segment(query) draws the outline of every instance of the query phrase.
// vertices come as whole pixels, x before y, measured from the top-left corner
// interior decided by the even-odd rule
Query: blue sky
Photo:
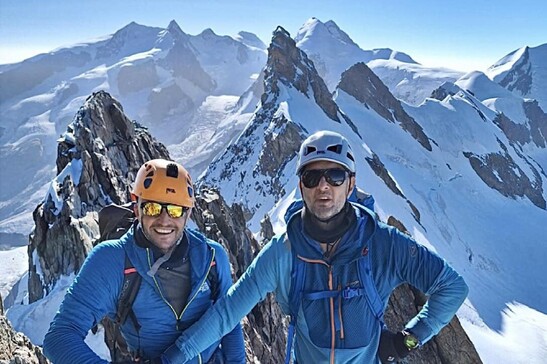
[[[241,30],[253,32],[268,44],[275,26],[281,25],[294,36],[302,24],[310,17],[316,17],[322,21],[334,20],[362,49],[389,48],[407,53],[417,61],[427,66],[444,66],[464,71],[483,70],[510,52],[525,45],[536,46],[547,42],[547,1],[539,0],[507,1],[460,0],[456,2],[396,0],[325,1],[201,0],[157,0],[153,1],[135,0],[128,1],[112,0],[0,0],[0,64],[20,61],[33,55],[112,33],[132,21],[145,25],[166,27],[173,18],[187,34],[197,34],[206,28],[211,28],[219,35],[232,35]]]

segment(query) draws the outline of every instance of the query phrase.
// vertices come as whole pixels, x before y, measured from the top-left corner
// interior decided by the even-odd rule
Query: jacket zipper
[[[197,287],[198,288],[192,297],[187,303],[183,309],[180,315],[177,315],[176,310],[172,306],[165,298],[154,275],[153,279],[155,284],[161,296],[164,301],[170,308],[173,312],[177,321],[181,319],[184,313],[189,306],[195,298],[199,292],[201,288],[208,276],[211,268],[211,265],[214,259],[215,255],[215,251],[216,250],[212,249],[212,254],[211,258],[209,262],[208,269],[203,279]],[[148,259],[150,267],[152,267],[150,257],[149,250],[147,247]],[[200,358],[200,364],[201,362],[201,356]]]
[[[211,258],[209,262],[208,268],[204,278],[200,283],[195,293],[192,297],[187,303],[180,315],[181,316],[177,315],[176,310],[172,306],[165,298],[154,275],[153,279],[155,284],[161,296],[164,301],[170,308],[174,314],[177,321],[181,319],[184,313],[189,306],[195,298],[199,292],[201,288],[208,276],[210,271],[212,262],[213,262],[215,255],[215,251],[216,250],[212,249],[212,254]],[[198,364],[202,364],[203,362],[201,353],[197,354]],[[152,266],[149,251],[147,247],[148,262],[150,267]]]
[[[336,332],[335,321],[334,316],[335,318],[334,301],[334,297],[330,297],[332,298],[329,298],[330,302],[330,306],[331,326],[331,364],[335,363],[334,358],[335,360],[335,346]],[[329,273],[329,278],[328,282],[329,290],[333,291],[333,279],[332,266],[328,265]]]

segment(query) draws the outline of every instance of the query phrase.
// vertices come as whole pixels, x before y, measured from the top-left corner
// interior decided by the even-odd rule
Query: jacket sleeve
[[[242,327],[239,321],[232,330],[221,339],[221,348],[225,359],[228,364],[245,364],[245,346]],[[222,297],[226,294],[233,283],[231,274],[230,263],[226,253],[222,246],[215,246],[216,252],[217,269],[219,274],[220,292]]]
[[[389,260],[387,264],[390,268],[388,274],[391,278],[393,286],[406,282],[421,290],[429,297],[426,303],[416,316],[407,323],[406,329],[410,331],[424,344],[440,331],[443,327],[449,323],[467,296],[468,292],[468,287],[463,279],[445,260],[418,243],[408,236],[395,229],[389,229],[390,244],[385,244],[390,247],[390,252],[386,252]]]
[[[94,248],[85,261],[79,273],[68,290],[58,312],[52,322],[43,342],[44,354],[55,364],[90,363],[108,363],[95,354],[84,341],[90,329],[98,323],[106,314],[115,312],[115,304],[117,297],[114,292],[118,292],[116,285],[121,285],[122,278],[120,273],[124,268],[115,263],[115,254],[112,249],[101,244]]]
[[[275,238],[264,247],[236,283],[230,288],[225,296],[218,300],[216,304],[211,308],[193,325],[182,334],[177,340],[161,357],[169,363],[186,363],[227,333],[231,331],[251,309],[269,293],[277,289],[282,278],[281,273],[290,268],[291,260],[290,252],[287,251],[282,241]]]

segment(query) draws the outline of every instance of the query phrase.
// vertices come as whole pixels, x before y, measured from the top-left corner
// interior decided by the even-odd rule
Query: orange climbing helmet
[[[186,207],[194,207],[194,192],[190,175],[181,164],[172,161],[161,159],[155,159],[147,162],[142,165],[137,174],[132,192],[132,200],[135,201],[139,198],[159,202],[178,205]]]

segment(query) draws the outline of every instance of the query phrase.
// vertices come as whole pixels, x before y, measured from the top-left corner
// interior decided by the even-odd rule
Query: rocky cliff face
[[[398,122],[404,130],[411,134],[413,138],[417,140],[428,151],[432,150],[429,140],[422,128],[413,118],[406,113],[402,106],[400,101],[395,98],[381,80],[363,63],[357,63],[344,72],[341,77],[340,83],[337,87],[352,96],[357,100],[371,108],[384,118],[387,122]]]
[[[3,314],[0,314],[0,364],[48,364],[50,363],[44,356],[40,347],[33,345],[27,337],[21,333],[15,331],[11,326],[9,322]]]
[[[104,206],[110,203],[123,203],[128,201],[130,184],[141,164],[152,158],[168,157],[168,152],[163,145],[155,141],[145,128],[130,120],[124,115],[122,106],[107,93],[101,92],[91,95],[58,142],[57,177],[52,183],[44,202],[37,207],[33,213],[35,228],[31,234],[29,250],[29,301],[33,302],[45,296],[61,275],[66,275],[78,271],[98,235],[97,212]]]
[[[271,44],[268,50],[268,60],[264,78],[271,88],[271,93],[267,92],[263,95],[262,104],[266,103],[266,97],[270,94],[279,95],[279,90],[276,83],[279,81],[286,85],[292,85],[302,93],[309,97],[311,92],[317,103],[332,120],[339,121],[338,112],[338,108],[334,101],[326,85],[323,80],[319,75],[313,63],[302,50],[296,47],[296,43],[285,29],[278,27],[274,32]]]

